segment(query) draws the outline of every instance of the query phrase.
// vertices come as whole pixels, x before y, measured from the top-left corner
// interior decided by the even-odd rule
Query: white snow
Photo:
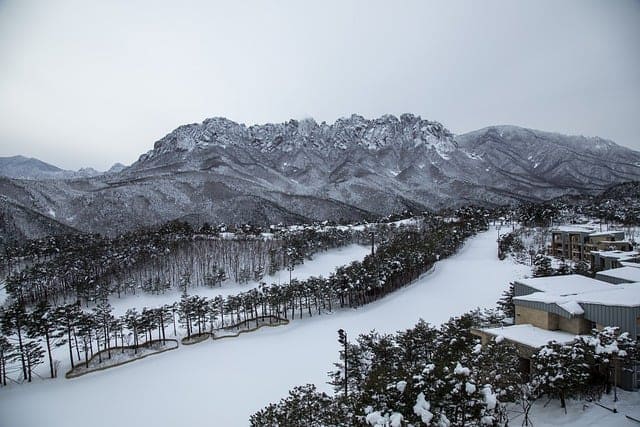
[[[454,370],[454,374],[459,375],[469,376],[470,374],[470,369],[466,367],[464,367],[458,362],[455,369]]]
[[[198,426],[213,425],[246,426],[250,415],[268,404],[286,396],[289,390],[298,384],[315,383],[321,391],[330,391],[326,373],[338,358],[337,330],[343,328],[352,340],[360,333],[375,329],[384,334],[411,327],[421,318],[436,325],[476,307],[493,307],[510,282],[529,273],[529,267],[498,260],[495,254],[495,230],[490,230],[469,240],[457,255],[438,262],[432,271],[424,275],[413,284],[361,309],[341,311],[304,320],[296,320],[287,326],[267,328],[235,338],[218,341],[210,340],[125,365],[70,380],[62,378],[12,386],[0,392],[0,425],[16,427],[36,426],[61,427],[85,425],[89,420],[92,427],[112,426],[120,424],[165,427],[180,425]],[[62,362],[61,372],[69,364],[62,349],[56,358]]]
[[[543,277],[517,280],[520,283],[550,296],[566,296],[584,292],[599,291],[615,286],[599,280],[592,279],[581,275],[574,274],[572,275],[567,275]]]
[[[467,382],[465,385],[465,390],[468,395],[470,395],[476,392],[476,387],[474,384]]]
[[[640,282],[640,269],[632,267],[622,267],[603,271],[597,273],[595,277],[599,279],[604,277],[623,280],[631,283],[634,282]]]
[[[618,396],[620,400],[616,405],[620,412],[614,413],[595,404],[582,401],[567,400],[567,414],[556,400],[548,404],[545,398],[537,400],[530,411],[530,415],[534,426],[590,427],[637,427],[638,423],[626,418],[625,413],[638,417],[640,413],[640,393],[618,390]],[[612,409],[615,403],[611,402],[614,393],[610,395],[604,395],[601,401],[605,406]],[[523,420],[520,416],[512,420],[509,425],[519,426]]]
[[[584,314],[584,311],[577,301],[573,300],[568,300],[568,301],[560,303],[557,305],[569,313],[573,314],[574,315],[580,315]]]
[[[530,324],[520,324],[506,327],[490,328],[481,329],[482,331],[495,336],[532,347],[537,348],[545,345],[550,341],[555,341],[561,343],[565,343],[572,342],[576,337],[576,335],[560,331],[551,331],[536,327]]]
[[[584,303],[630,307],[640,306],[640,283],[628,283],[616,285],[578,275],[567,275],[517,281],[543,291],[513,298],[515,302],[524,301],[541,302],[549,304],[555,303],[570,313],[578,315],[585,314],[579,303]]]
[[[497,399],[496,395],[492,392],[491,387],[490,385],[485,385],[485,386],[482,390],[482,394],[484,395],[485,401],[487,408],[491,410],[495,408],[497,404]]]
[[[418,394],[416,403],[413,408],[415,414],[421,417],[421,421],[427,425],[429,425],[434,415],[430,411],[430,402],[426,401],[424,393],[422,392]]]

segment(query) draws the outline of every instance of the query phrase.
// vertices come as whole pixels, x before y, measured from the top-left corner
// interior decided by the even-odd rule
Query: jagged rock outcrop
[[[587,193],[594,194],[613,184],[640,179],[640,153],[599,138],[568,136],[510,126],[495,126],[456,136],[439,123],[406,113],[398,118],[390,115],[371,120],[355,115],[327,124],[308,119],[277,124],[247,126],[222,118],[207,119],[203,123],[181,126],[158,141],[131,166],[94,177],[49,181],[13,181],[8,198],[46,216],[50,210],[56,212],[56,220],[85,231],[113,233],[179,218],[197,222],[247,222],[268,223],[371,218],[405,209],[419,210],[470,203],[503,204],[522,199],[541,200],[571,194]]]

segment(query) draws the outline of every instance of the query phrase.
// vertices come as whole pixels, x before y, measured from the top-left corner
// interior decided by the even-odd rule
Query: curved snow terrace
[[[317,277],[321,276],[327,277],[335,271],[337,267],[349,264],[354,261],[361,261],[371,251],[370,247],[353,244],[333,249],[322,252],[316,253],[311,260],[306,260],[303,264],[297,265],[291,273],[291,279],[304,280],[313,276]],[[182,293],[176,289],[172,289],[163,294],[157,295],[145,293],[141,291],[133,295],[119,297],[111,295],[108,302],[113,306],[115,315],[122,315],[130,308],[141,309],[145,307],[151,308],[179,301]],[[220,295],[225,296],[238,294],[260,286],[260,281],[250,281],[246,283],[237,283],[232,280],[227,280],[219,287],[208,288],[204,286],[188,288],[188,294],[193,295],[198,295],[210,298]],[[267,284],[283,284],[289,282],[289,270],[283,269],[272,275],[266,275],[261,281]]]
[[[359,334],[374,329],[382,333],[390,333],[412,327],[421,318],[436,325],[477,307],[493,307],[510,282],[529,273],[529,267],[496,259],[496,230],[492,229],[468,240],[458,254],[438,262],[433,269],[413,283],[367,306],[293,321],[287,326],[268,328],[223,341],[208,341],[144,359],[124,366],[95,373],[71,380],[62,378],[12,386],[0,391],[0,425],[15,427],[39,426],[56,427],[83,426],[89,424],[93,427],[111,427],[115,425],[152,425],[156,427],[191,426],[247,426],[250,415],[270,403],[278,400],[296,385],[315,383],[321,390],[330,391],[327,374],[338,357],[337,330],[343,327],[351,341]],[[69,361],[61,354],[57,357],[65,368]]]

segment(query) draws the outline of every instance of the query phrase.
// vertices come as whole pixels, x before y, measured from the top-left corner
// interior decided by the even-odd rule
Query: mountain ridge
[[[435,209],[469,203],[492,205],[512,203],[519,200],[539,201],[572,194],[594,194],[614,184],[640,180],[640,153],[601,138],[565,135],[507,125],[492,126],[456,136],[440,123],[409,114],[368,119],[355,114],[329,124],[308,119],[248,126],[220,117],[178,127],[161,138],[132,165],[95,176],[45,180],[11,180],[12,186],[0,186],[0,192],[21,205],[45,215],[50,211],[56,212],[56,221],[80,230],[112,234],[179,218],[187,218],[195,222],[248,222],[265,223],[369,219],[408,209],[419,210]]]

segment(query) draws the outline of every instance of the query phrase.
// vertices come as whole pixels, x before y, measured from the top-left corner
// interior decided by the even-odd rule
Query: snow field
[[[115,368],[68,380],[61,378],[16,386],[0,391],[0,425],[13,427],[42,426],[53,427],[89,425],[96,427],[120,425],[188,426],[247,426],[249,415],[284,396],[293,386],[314,382],[320,390],[329,391],[326,374],[338,356],[337,329],[344,328],[350,340],[372,329],[389,333],[412,327],[421,317],[432,324],[438,324],[476,307],[492,307],[510,281],[529,273],[529,267],[496,259],[496,230],[491,230],[470,239],[457,255],[436,263],[434,268],[412,284],[365,307],[294,321],[287,326],[262,329],[253,333],[222,341],[207,341]],[[544,423],[546,412],[533,420],[538,425],[553,425]],[[574,425],[608,425],[595,416],[596,424],[583,423]],[[562,420],[561,416],[554,413],[557,421]],[[574,421],[573,416],[564,421]]]

